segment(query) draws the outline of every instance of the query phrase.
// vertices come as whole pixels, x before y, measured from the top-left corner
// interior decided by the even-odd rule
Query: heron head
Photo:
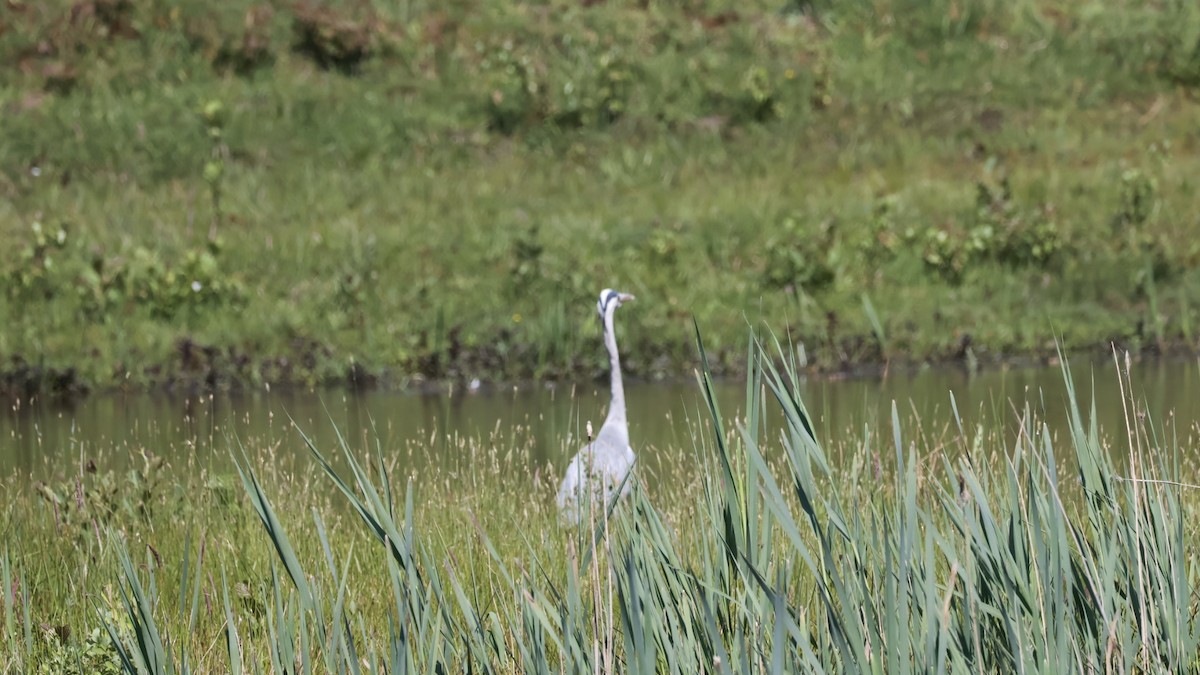
[[[614,307],[618,307],[625,302],[634,300],[636,296],[626,293],[622,293],[606,288],[600,292],[597,307],[597,311],[602,321],[609,305],[613,305]]]

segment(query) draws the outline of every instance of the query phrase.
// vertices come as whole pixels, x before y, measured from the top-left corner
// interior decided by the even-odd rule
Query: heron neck
[[[614,327],[614,317],[615,307],[610,307],[604,317],[604,337],[610,360],[611,386],[612,399],[606,422],[626,422],[626,408],[619,354]]]

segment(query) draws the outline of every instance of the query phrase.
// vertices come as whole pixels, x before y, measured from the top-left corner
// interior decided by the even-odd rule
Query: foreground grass
[[[784,672],[817,671],[1011,672],[1015,670],[1195,672],[1200,641],[1192,581],[1197,570],[1194,489],[1177,481],[1195,468],[1194,435],[1161,426],[1126,391],[1127,417],[1108,438],[1068,384],[1070,417],[1070,432],[1057,438],[1028,409],[1020,414],[1020,433],[968,426],[956,411],[948,438],[902,439],[900,418],[884,436],[815,440],[802,402],[794,397],[794,356],[778,371],[774,351],[750,354],[746,410],[735,430],[723,430],[706,369],[699,380],[710,406],[712,430],[696,432],[693,448],[667,449],[668,461],[694,467],[690,475],[651,494],[642,486],[592,529],[562,530],[553,511],[554,471],[523,463],[520,449],[463,444],[462,467],[405,480],[405,453],[344,448],[337,465],[324,465],[319,451],[305,467],[282,468],[268,449],[237,455],[240,480],[199,477],[203,491],[155,485],[153,463],[108,494],[85,472],[63,496],[36,496],[10,479],[3,562],[5,651],[0,661],[11,670],[66,672],[87,658],[86,673],[118,668],[156,672],[311,672]]]
[[[833,370],[889,360],[992,359],[1052,352],[1056,332],[1078,349],[1115,340],[1136,351],[1195,346],[1200,295],[1195,104],[1198,8],[1191,2],[909,2],[595,3],[329,3],[309,12],[289,3],[67,0],[16,4],[0,27],[0,58],[21,65],[0,73],[4,143],[0,143],[1,355],[7,388],[70,388],[184,381],[212,387],[236,382],[486,379],[589,375],[603,364],[585,329],[594,292],[605,285],[629,289],[647,302],[622,320],[627,369],[642,375],[685,373],[690,353],[681,328],[691,312],[709,327],[715,369],[737,372],[744,319],[725,311],[735,306],[804,342],[808,366]]]

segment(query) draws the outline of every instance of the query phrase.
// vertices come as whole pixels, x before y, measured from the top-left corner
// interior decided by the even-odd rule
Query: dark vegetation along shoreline
[[[187,0],[6,0],[0,18],[0,74],[0,387],[24,393],[151,385],[218,387],[271,382],[409,385],[433,381],[588,377],[604,367],[589,307],[600,286],[626,287],[642,301],[621,328],[626,368],[636,377],[669,376],[691,371],[690,316],[705,327],[716,372],[740,371],[747,323],[790,336],[814,371],[843,371],[874,363],[987,362],[1052,354],[1058,336],[1075,352],[1116,342],[1134,352],[1194,351],[1200,290],[1197,161],[1200,9],[1192,2],[966,1],[478,3],[204,3]]]

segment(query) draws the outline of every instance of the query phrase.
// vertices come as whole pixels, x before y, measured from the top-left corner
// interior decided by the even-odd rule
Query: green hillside
[[[0,18],[0,70],[0,378],[7,389],[60,389],[178,383],[218,386],[272,382],[382,382],[399,385],[477,377],[487,380],[591,376],[604,366],[593,309],[596,291],[610,285],[639,296],[619,326],[626,367],[641,377],[691,373],[690,317],[703,326],[720,368],[743,365],[747,323],[803,343],[810,368],[833,371],[880,363],[956,360],[972,363],[1046,354],[1060,335],[1074,351],[1116,342],[1135,351],[1195,348],[1200,298],[1200,206],[1195,183],[1200,171],[1200,6],[1186,1],[847,0],[842,2],[352,2],[306,3],[176,0],[6,0]]]

